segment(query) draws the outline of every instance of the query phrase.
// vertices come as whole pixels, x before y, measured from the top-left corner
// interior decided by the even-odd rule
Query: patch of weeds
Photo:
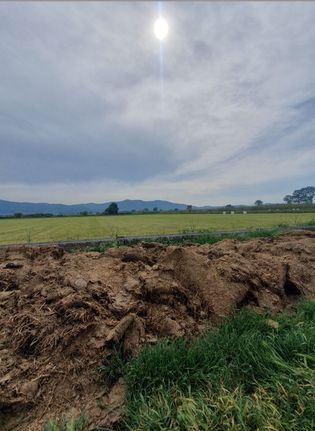
[[[43,431],[83,431],[85,430],[88,423],[88,422],[87,418],[83,415],[78,416],[80,417],[68,417],[64,416],[59,419],[50,419],[44,426]]]
[[[274,227],[276,228],[256,229],[251,231],[247,231],[236,233],[218,233],[211,231],[205,231],[197,235],[189,236],[188,233],[186,237],[184,233],[182,238],[177,237],[173,238],[159,238],[153,241],[155,242],[170,245],[200,244],[209,244],[211,245],[224,240],[229,239],[241,241],[246,241],[251,239],[267,237],[273,237],[281,234],[286,231],[286,228]],[[135,240],[134,242],[125,244],[126,245],[132,246],[144,241]],[[145,241],[148,242],[153,242],[151,241]]]
[[[241,241],[245,241],[251,239],[261,237],[270,237],[275,236],[283,232],[283,229],[278,228],[264,229],[259,229],[237,233],[221,233],[217,234],[212,231],[203,231],[196,235],[192,235],[190,236],[188,232],[184,233],[184,231],[176,237],[156,238],[154,242],[167,245],[203,244],[214,244],[226,239],[233,239]],[[145,240],[145,241],[136,239],[129,241],[118,238],[115,241],[103,243],[91,246],[81,248],[78,250],[83,252],[94,251],[103,252],[112,247],[126,246],[126,245],[131,247],[135,246],[141,242],[152,243],[152,240]],[[181,234],[183,238],[180,238]]]
[[[31,243],[31,232],[30,230],[26,232],[26,243],[29,244]]]
[[[75,251],[88,252],[104,252],[110,248],[117,246],[117,243],[113,241],[109,242],[104,242],[99,244],[83,247],[78,250],[78,249],[73,250]]]
[[[315,226],[315,218],[312,219],[302,225],[306,226]]]
[[[279,228],[285,228],[283,229],[288,228],[290,227],[290,225],[282,222],[277,225]]]
[[[178,245],[187,243],[206,244],[214,244],[223,240],[232,239],[240,241],[244,241],[255,238],[262,237],[271,237],[280,234],[282,231],[278,228],[274,228],[272,229],[260,229],[251,231],[247,231],[238,233],[220,233],[218,234],[214,232],[205,232],[198,235],[187,238],[181,240],[177,238],[169,239],[168,243],[171,244],[178,244]]]
[[[104,385],[107,390],[123,375],[123,371],[126,365],[127,361],[123,353],[121,348],[116,350],[104,359],[103,363],[98,367],[97,372],[99,378],[98,380]]]
[[[122,426],[130,430],[144,431],[185,430],[204,431],[212,429],[220,431],[274,430],[281,431],[310,431],[314,429],[315,417],[315,302],[300,303],[294,312],[280,314],[275,316],[259,315],[252,310],[242,309],[231,318],[224,320],[218,328],[206,332],[193,340],[175,339],[160,342],[154,346],[148,346],[135,358],[128,363],[120,364],[120,369],[128,387],[127,402]],[[270,317],[278,324],[271,327],[267,322]]]

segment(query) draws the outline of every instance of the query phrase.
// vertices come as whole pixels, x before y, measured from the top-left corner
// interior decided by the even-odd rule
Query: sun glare
[[[164,40],[166,37],[168,33],[168,29],[169,29],[167,21],[163,18],[159,17],[155,22],[154,27],[154,33],[157,39],[162,40]]]

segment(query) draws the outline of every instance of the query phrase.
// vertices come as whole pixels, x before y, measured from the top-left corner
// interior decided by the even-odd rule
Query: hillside
[[[67,204],[34,203],[28,202],[14,202],[4,200],[0,200],[0,216],[12,215],[16,213],[31,214],[44,214],[48,213],[56,215],[61,214],[77,214],[83,211],[87,211],[92,213],[103,212],[106,207],[111,203],[109,202],[99,203]],[[187,204],[175,203],[163,200],[144,201],[142,200],[128,200],[117,201],[120,212],[129,211],[141,211],[145,209],[152,210],[156,207],[157,208],[163,210],[185,209]]]

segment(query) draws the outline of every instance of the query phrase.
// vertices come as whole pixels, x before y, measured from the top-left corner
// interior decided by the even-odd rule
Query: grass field
[[[6,219],[0,220],[0,244],[19,243],[65,240],[73,240],[113,236],[156,234],[181,233],[192,231],[209,231],[244,228],[260,228],[273,227],[279,225],[296,225],[315,221],[315,213],[306,213],[296,214],[288,213],[276,214],[271,214],[183,214],[160,214],[138,215],[105,216],[85,217],[63,217],[28,219]]]

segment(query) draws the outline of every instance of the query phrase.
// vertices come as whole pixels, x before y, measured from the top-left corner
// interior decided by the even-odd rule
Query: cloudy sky
[[[315,184],[315,4],[308,2],[232,2],[169,2],[163,5],[163,13],[169,24],[169,35],[163,44],[164,60],[164,83],[162,88],[160,80],[160,43],[153,34],[153,24],[158,15],[157,2],[13,3],[0,2],[0,199],[73,203],[129,199],[163,199],[194,204],[250,203],[259,198],[269,202],[281,201],[284,195],[300,187]]]

